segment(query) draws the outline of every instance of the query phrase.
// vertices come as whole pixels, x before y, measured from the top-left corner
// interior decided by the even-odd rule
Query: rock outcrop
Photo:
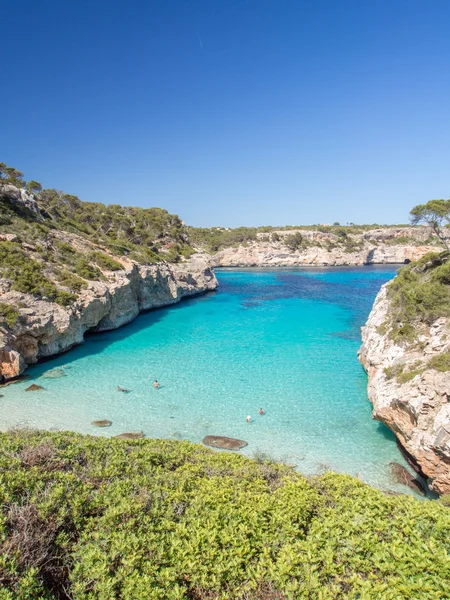
[[[86,290],[80,292],[78,299],[68,308],[49,301],[11,290],[1,293],[1,301],[18,308],[19,317],[15,326],[0,328],[0,374],[5,380],[17,376],[29,365],[35,363],[40,359],[61,353],[83,342],[86,331],[103,331],[115,329],[133,320],[140,312],[176,303],[186,297],[206,292],[217,288],[217,279],[204,257],[195,254],[189,261],[177,264],[140,265],[124,258],[124,270],[110,273],[107,281],[92,281]]]
[[[398,264],[418,260],[427,253],[437,249],[430,238],[429,227],[386,227],[348,235],[344,238],[334,233],[324,233],[312,230],[298,230],[305,243],[295,250],[290,250],[283,240],[297,232],[293,230],[282,230],[269,234],[259,234],[257,240],[221,250],[212,257],[215,266],[229,267],[276,266],[305,266],[309,265],[326,266],[334,266],[380,264]],[[273,242],[274,233],[279,239]]]
[[[424,475],[429,478],[430,487],[440,494],[450,494],[450,371],[441,372],[426,366],[433,357],[450,350],[450,319],[440,318],[429,327],[426,334],[419,335],[417,342],[403,347],[394,343],[385,330],[384,324],[389,314],[390,305],[387,284],[380,290],[366,324],[362,329],[362,337],[363,343],[359,353],[360,360],[368,374],[368,396],[373,405],[373,417],[388,426],[395,434],[403,447],[414,460]],[[394,372],[409,373],[412,378],[397,377]]]

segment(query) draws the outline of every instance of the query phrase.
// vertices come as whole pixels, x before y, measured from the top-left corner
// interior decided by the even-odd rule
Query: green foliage
[[[276,242],[280,241],[280,237],[278,233],[277,232],[273,232],[271,235],[271,240],[272,242]]]
[[[115,271],[123,269],[123,265],[109,256],[101,252],[91,252],[88,257],[91,261],[95,262],[100,269],[108,271]]]
[[[26,184],[23,180],[23,173],[22,173],[14,168],[8,166],[4,163],[0,161],[0,185],[5,184],[15,185],[17,187],[22,187]]]
[[[416,263],[412,263],[400,269],[397,276],[388,287],[388,296],[390,300],[390,312],[389,317],[390,335],[396,342],[413,341],[417,335],[420,323],[431,325],[437,318],[450,316],[450,265],[448,261],[448,253],[439,254],[431,252]]]
[[[101,277],[101,273],[99,269],[93,265],[84,257],[77,259],[75,266],[76,272],[80,277],[91,280],[99,280]]]
[[[296,232],[296,233],[288,235],[283,238],[283,242],[291,251],[295,251],[302,247],[304,240],[302,235],[300,232]]]
[[[30,180],[26,185],[27,190],[33,193],[38,193],[42,191],[42,185],[38,182],[34,180]]]
[[[78,293],[87,287],[86,282],[82,279],[69,271],[65,270],[61,270],[56,273],[56,277],[59,283],[63,286],[68,288],[72,291]]]
[[[428,363],[428,368],[434,369],[438,371],[445,372],[450,371],[450,352],[447,351],[440,354],[433,356]]]
[[[0,266],[3,276],[12,283],[12,288],[17,291],[48,298],[64,306],[71,304],[76,298],[76,296],[60,290],[43,274],[43,265],[27,256],[18,243],[8,242],[0,242]]]
[[[16,323],[19,317],[19,311],[11,305],[6,303],[0,302],[0,324],[3,320],[7,325],[12,328]]]
[[[216,252],[223,248],[237,246],[245,242],[254,241],[257,239],[258,228],[240,227],[233,229],[226,229],[217,227],[211,228],[197,228],[189,227],[189,235],[190,239],[193,244],[204,246],[207,251],[212,252]]]
[[[188,443],[159,440],[131,441],[86,437],[73,434],[18,431],[0,435],[0,575],[2,600],[52,600],[69,597],[74,600],[145,599],[175,600],[188,599],[244,600],[281,599],[411,599],[438,600],[446,597],[450,573],[448,532],[450,527],[450,511],[441,501],[417,501],[412,498],[387,496],[348,476],[329,474],[309,480],[287,467],[262,460],[255,462],[238,455],[215,452]]]
[[[438,199],[440,200],[432,200],[424,204],[417,205],[410,211],[412,224],[425,224],[429,226],[440,241],[448,250],[449,248],[448,242],[443,234],[443,227],[450,223],[450,200]]]

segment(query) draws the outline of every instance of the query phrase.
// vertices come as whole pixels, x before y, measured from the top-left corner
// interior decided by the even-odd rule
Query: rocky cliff
[[[373,417],[388,426],[395,434],[400,443],[423,474],[429,478],[431,488],[440,494],[450,494],[450,373],[447,362],[450,349],[450,320],[446,317],[438,318],[430,325],[420,324],[417,338],[409,343],[393,341],[386,326],[392,309],[388,283],[379,292],[367,322],[362,329],[362,345],[359,355],[360,360],[368,374],[368,394],[373,406]]]
[[[19,314],[16,323],[11,327],[0,327],[0,373],[6,379],[17,376],[24,371],[27,365],[36,363],[39,359],[60,353],[82,342],[87,331],[103,331],[117,328],[133,320],[142,311],[177,303],[183,298],[215,289],[218,281],[203,257],[198,256],[180,265],[140,265],[127,261],[123,270],[111,274],[108,281],[91,282],[70,307],[64,307],[48,301],[14,291],[0,293],[0,301],[15,306]]]
[[[24,189],[9,185],[0,185],[0,380],[15,377],[40,359],[61,353],[82,342],[87,331],[103,331],[117,328],[131,321],[142,311],[176,303],[183,298],[215,289],[217,281],[205,255],[195,254],[188,259],[169,251],[183,241],[184,232],[178,218],[158,209],[127,209],[85,204],[75,198],[56,193],[51,197],[53,204],[41,205],[38,197]],[[146,244],[136,244],[137,235],[157,235],[152,252],[146,254]],[[145,264],[146,255],[154,260],[156,264]],[[176,262],[168,262],[164,256],[176,256]],[[98,235],[102,223],[108,234]]]
[[[261,266],[298,266],[307,265],[330,266],[379,264],[398,264],[417,260],[429,252],[436,249],[435,243],[430,237],[430,230],[425,227],[385,227],[342,236],[332,232],[327,233],[314,230],[282,230],[267,234],[259,234],[257,239],[237,246],[222,249],[213,256],[213,265],[227,267],[238,266],[242,267]],[[289,247],[286,242],[297,233],[303,238],[295,249]]]

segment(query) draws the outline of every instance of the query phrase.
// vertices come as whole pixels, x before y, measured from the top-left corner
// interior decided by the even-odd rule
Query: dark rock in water
[[[32,384],[27,388],[26,387],[25,391],[34,391],[43,390],[44,388],[36,384]]]
[[[95,420],[90,423],[93,425],[99,427],[108,427],[113,423],[109,420],[105,420],[107,419],[103,420]]]
[[[233,438],[222,436],[213,436],[209,435],[202,440],[203,444],[216,448],[231,450],[239,450],[249,444],[245,441]]]
[[[57,369],[52,369],[45,372],[42,376],[42,377],[47,378],[56,378],[63,377],[67,376],[63,369],[55,368]]]
[[[141,432],[127,432],[114,436],[115,438],[132,440],[144,438],[144,434]]]
[[[6,387],[28,379],[31,377],[27,374],[23,374],[18,376],[14,378],[1,383],[0,382],[0,387]]]
[[[390,470],[393,477],[398,483],[408,486],[411,489],[423,495],[425,494],[425,490],[421,482],[412,475],[409,472],[406,468],[399,464],[395,462],[391,462],[389,466],[390,466]]]

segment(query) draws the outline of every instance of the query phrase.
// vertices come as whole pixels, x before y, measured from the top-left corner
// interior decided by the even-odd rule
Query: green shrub
[[[109,256],[103,253],[99,252],[93,252],[88,255],[89,260],[95,262],[100,269],[108,271],[115,271],[123,269],[123,265]]]
[[[82,279],[74,274],[66,270],[60,270],[56,275],[58,282],[65,287],[66,287],[75,292],[79,293],[83,288],[84,290],[87,286],[86,282]]]
[[[78,259],[75,265],[75,269],[77,274],[81,277],[85,279],[94,280],[99,280],[101,277],[101,273],[99,269],[93,265],[84,257]]]
[[[390,335],[396,342],[413,341],[420,329],[420,324],[431,325],[437,318],[450,316],[450,263],[448,263],[448,253],[429,253],[419,261],[410,264],[400,269],[397,276],[388,286],[388,296],[390,300],[389,324],[392,326]]]
[[[296,232],[296,233],[288,235],[283,237],[283,242],[291,251],[295,251],[302,247],[304,240],[302,235],[300,232]]]
[[[382,598],[388,600],[417,598],[430,600],[446,598],[449,577],[448,546],[450,511],[443,502],[388,496],[349,476],[330,474],[308,480],[288,467],[262,460],[258,462],[228,453],[216,453],[189,443],[164,440],[131,441],[90,437],[67,433],[20,431],[0,435],[0,512],[0,571],[2,600],[32,600],[70,598],[74,600],[149,599],[172,600],[205,599],[230,600]]]
[[[450,352],[447,351],[440,354],[433,356],[428,363],[428,368],[434,369],[443,372],[450,371]]]
[[[12,287],[15,291],[48,298],[64,306],[68,305],[76,299],[76,296],[59,290],[47,277],[43,275],[43,264],[37,262],[26,255],[19,244],[10,242],[0,242],[0,268],[3,270],[5,278],[11,281]]]
[[[16,324],[19,317],[19,311],[11,305],[2,302],[0,305],[0,321],[3,320],[8,326],[12,328]]]

